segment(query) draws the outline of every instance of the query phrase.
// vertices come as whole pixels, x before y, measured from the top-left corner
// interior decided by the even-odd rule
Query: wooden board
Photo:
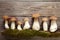
[[[46,16],[49,17],[49,16],[56,15],[58,17],[57,24],[58,24],[58,28],[60,28],[60,2],[37,2],[37,1],[39,1],[39,0],[36,1],[36,2],[30,2],[30,1],[29,2],[27,2],[28,0],[26,0],[26,2],[24,2],[24,0],[21,1],[16,1],[16,0],[15,1],[14,0],[13,1],[12,0],[11,1],[10,0],[8,1],[8,0],[5,1],[5,0],[2,0],[2,1],[0,0],[0,32],[3,30],[2,26],[1,25],[2,25],[3,19],[2,18],[3,15],[14,16],[19,19],[18,20],[23,20],[25,17],[29,17],[30,18],[30,23],[31,23],[31,14],[33,14],[33,13],[37,13],[37,12],[41,14],[40,21],[41,21],[41,18],[43,18],[43,16]],[[36,37],[30,40],[40,40],[41,39],[41,40],[60,40],[60,38],[40,38],[40,37]],[[4,40],[4,38],[1,36],[1,33],[0,33],[0,38],[1,40]],[[53,7],[51,8],[51,7]],[[32,1],[32,0],[31,1]],[[24,39],[23,39],[24,40]]]

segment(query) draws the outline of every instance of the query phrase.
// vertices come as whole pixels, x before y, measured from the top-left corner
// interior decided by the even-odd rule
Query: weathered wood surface
[[[60,2],[60,0],[0,0],[1,1],[12,1],[23,2]]]
[[[39,2],[39,0],[37,0],[36,2],[33,2],[32,0],[28,2],[28,0],[26,0],[26,2],[24,2],[25,0],[23,0],[21,1],[19,0],[19,1],[16,1],[16,0],[14,1],[14,0],[9,0],[9,1],[8,0],[5,1],[5,0],[0,0],[0,32],[1,32],[3,29],[1,25],[2,25],[2,21],[4,20],[2,18],[3,15],[14,16],[19,19],[18,20],[21,20],[22,21],[25,17],[29,17],[31,19],[31,14],[33,14],[33,13],[37,13],[37,12],[40,13],[41,15],[40,19],[42,18],[42,16],[47,16],[48,17],[48,16],[54,15],[58,17],[57,24],[58,24],[58,28],[60,28],[60,2]],[[30,40],[40,40],[41,39],[41,40],[60,40],[60,38],[39,38],[39,37],[38,38],[37,37]],[[1,36],[1,33],[0,33],[0,40],[6,40]],[[54,1],[54,0],[51,0],[51,1]],[[30,20],[30,23],[31,23],[31,20]],[[42,1],[42,0],[41,1]],[[55,0],[56,1],[56,0]],[[31,1],[32,1],[32,2]],[[38,1],[38,2],[37,2]],[[41,21],[41,20],[40,20]]]
[[[20,16],[20,15],[24,16],[22,15],[27,16],[31,16],[32,13],[38,12],[42,15],[40,16],[48,16],[55,15],[59,17],[60,17],[60,2],[0,2],[0,16],[4,15],[16,16]],[[12,14],[13,15],[11,15],[11,14]]]

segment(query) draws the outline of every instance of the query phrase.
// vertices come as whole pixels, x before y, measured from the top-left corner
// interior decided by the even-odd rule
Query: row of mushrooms
[[[42,22],[43,22],[42,27],[43,27],[43,31],[48,31],[48,27],[51,27],[49,29],[50,32],[54,32],[57,31],[57,28],[58,26],[57,26],[57,22],[56,21],[57,20],[57,17],[56,16],[51,16],[49,19],[47,17],[44,17],[42,18]],[[5,27],[5,29],[8,29],[11,28],[13,30],[16,28],[16,18],[15,17],[11,17],[10,20],[8,16],[3,16],[3,19],[4,19],[4,27]],[[39,17],[40,17],[40,14],[39,13],[32,14],[32,18],[33,18],[33,23],[32,23],[32,30],[36,30],[36,31],[39,31],[41,28],[40,24],[39,24]],[[17,21],[17,28],[20,32],[21,30],[30,29],[31,27],[30,23],[29,23],[29,18],[27,17],[24,19],[24,25],[22,29],[22,25],[23,23],[21,21]],[[50,20],[50,26],[48,26],[48,20]],[[10,21],[11,25],[9,26],[9,21]],[[9,19],[9,20],[8,19]]]

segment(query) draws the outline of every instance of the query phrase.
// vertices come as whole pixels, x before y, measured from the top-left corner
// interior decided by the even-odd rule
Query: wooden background
[[[3,21],[2,17],[3,15],[14,16],[17,18],[19,18],[17,19],[22,21],[25,17],[29,17],[30,19],[30,24],[31,22],[31,14],[36,13],[37,13],[37,12],[41,14],[40,20],[41,22],[41,18],[44,16],[48,16],[46,17],[53,15],[57,16],[58,18],[57,22],[58,26],[59,29],[60,27],[60,4],[59,0],[28,0],[30,1],[26,0],[17,0],[19,1],[15,0],[0,0],[0,40],[5,40],[5,38],[1,35],[1,31],[3,31],[2,22]],[[41,40],[39,39],[44,40],[60,40],[60,38],[46,38],[36,37],[32,39],[29,40]],[[47,2],[46,3],[46,1],[47,1]],[[24,40],[24,39],[23,38],[23,40]]]

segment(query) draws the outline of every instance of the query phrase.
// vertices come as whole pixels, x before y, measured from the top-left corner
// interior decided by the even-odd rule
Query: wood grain
[[[40,17],[40,23],[41,23],[41,18],[43,18],[44,15],[45,17],[49,17],[49,16],[56,15],[58,17],[57,24],[58,24],[58,27],[60,29],[60,2],[53,2],[56,1],[56,0],[46,0],[46,1],[52,1],[52,2],[40,2],[43,1],[43,0],[38,0],[36,1],[36,0],[30,0],[28,1],[28,0],[26,0],[26,1],[25,0],[22,0],[22,1],[20,0],[17,1],[16,0],[2,0],[2,1],[0,0],[0,40],[6,40],[2,37],[1,32],[3,30],[2,24],[3,20],[2,17],[3,15],[13,16],[16,17],[19,20],[23,21],[23,20],[25,17],[29,17],[30,21],[29,21],[31,25],[31,19],[32,17],[31,17],[31,14],[33,14],[33,13],[37,13],[37,12],[41,14],[41,17]],[[40,40],[41,39],[41,40],[60,40],[60,38],[41,38],[41,37],[35,37],[32,39],[31,40]],[[59,0],[57,0],[57,1],[59,1]],[[44,0],[45,1],[45,0]],[[25,1],[25,2],[24,2]],[[52,7],[52,8],[51,7]],[[60,30],[59,30],[60,31]],[[24,40],[24,39],[23,40]]]

